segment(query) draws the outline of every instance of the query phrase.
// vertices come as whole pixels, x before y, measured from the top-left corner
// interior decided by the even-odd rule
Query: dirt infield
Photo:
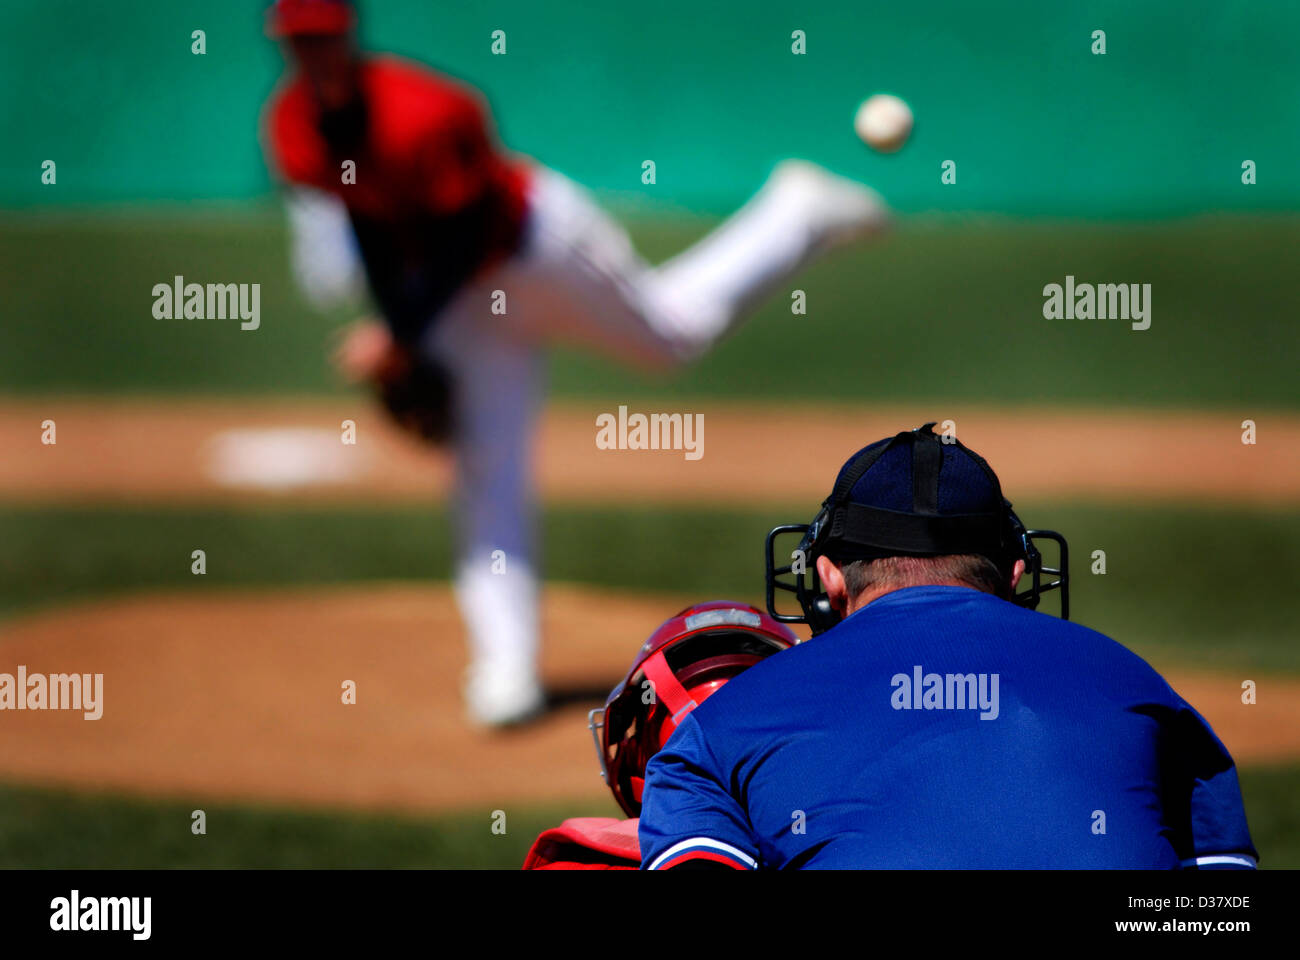
[[[584,715],[624,671],[631,653],[652,627],[677,608],[672,600],[559,586],[547,589],[545,673],[551,685],[571,698],[534,727],[508,734],[479,734],[462,721],[458,681],[464,658],[461,630],[450,595],[444,588],[393,584],[383,587],[148,596],[91,604],[9,621],[0,633],[0,672],[25,665],[29,674],[73,670],[104,674],[103,717],[93,722],[67,712],[6,712],[0,725],[0,779],[185,798],[195,804],[240,801],[389,810],[510,809],[508,805],[604,796]],[[1207,716],[1240,763],[1271,761],[1300,756],[1300,681],[1254,677],[1262,691],[1258,706],[1240,705],[1240,677],[1171,672],[1171,683]],[[357,704],[341,703],[343,681],[356,682]]]
[[[1258,444],[1241,443],[1241,415],[1170,411],[884,407],[801,408],[705,403],[675,412],[704,414],[703,457],[689,461],[680,450],[599,450],[596,445],[596,415],[614,410],[571,402],[546,410],[535,453],[539,490],[550,502],[739,504],[770,502],[817,502],[824,496],[836,469],[856,446],[930,419],[952,418],[960,439],[989,458],[1013,499],[1038,496],[1295,505],[1300,499],[1300,415],[1251,412],[1258,424]],[[366,397],[330,400],[29,400],[0,401],[0,499],[37,503],[68,501],[204,502],[273,497],[318,501],[427,500],[444,495],[452,473],[446,454],[417,446],[394,431]],[[55,421],[57,444],[41,444],[42,422]],[[356,445],[341,443],[344,420],[356,423]]]

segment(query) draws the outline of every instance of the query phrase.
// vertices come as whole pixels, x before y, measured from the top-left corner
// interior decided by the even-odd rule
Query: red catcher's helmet
[[[356,22],[354,4],[349,0],[274,0],[266,12],[266,33],[275,38],[306,34],[327,35],[346,34],[352,30]]]
[[[683,718],[725,683],[755,663],[800,642],[791,630],[756,608],[742,603],[715,601],[687,607],[663,623],[641,647],[625,679],[613,689],[604,707],[590,711],[588,721],[601,762],[602,776],[621,808],[631,817],[639,816],[647,762],[664,744]]]

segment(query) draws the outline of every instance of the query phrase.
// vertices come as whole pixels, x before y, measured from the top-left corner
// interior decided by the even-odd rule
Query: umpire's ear
[[[1017,560],[1014,565],[1011,575],[1010,584],[1011,591],[1014,592],[1018,584],[1026,569],[1026,564],[1024,560]]]
[[[823,555],[818,557],[816,561],[816,567],[822,588],[826,593],[833,609],[842,617],[847,616],[850,599],[842,572],[830,559]]]

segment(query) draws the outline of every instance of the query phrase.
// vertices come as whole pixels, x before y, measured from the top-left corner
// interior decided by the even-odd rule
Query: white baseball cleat
[[[892,215],[884,199],[875,191],[861,183],[835,174],[810,161],[792,159],[779,162],[764,187],[801,210],[811,229],[815,246],[820,250],[841,246],[886,231],[892,222]]]
[[[477,726],[498,729],[526,723],[543,713],[546,701],[545,694],[532,669],[508,669],[473,666],[467,673],[464,691],[469,720]]]

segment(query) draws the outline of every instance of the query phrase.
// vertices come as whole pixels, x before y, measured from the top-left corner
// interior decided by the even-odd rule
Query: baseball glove
[[[454,424],[450,375],[442,365],[420,354],[409,355],[402,369],[383,378],[372,381],[381,403],[398,425],[426,442],[441,444],[451,439]]]

